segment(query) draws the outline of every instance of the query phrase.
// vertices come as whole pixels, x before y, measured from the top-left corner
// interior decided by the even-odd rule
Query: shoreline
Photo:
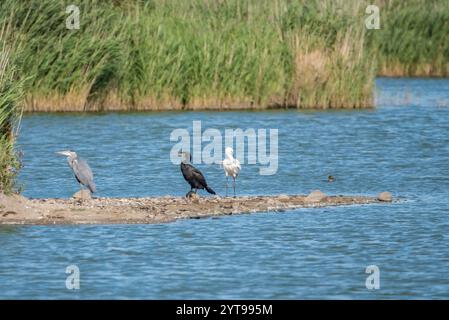
[[[83,113],[134,112],[174,112],[197,111],[225,112],[228,111],[259,111],[282,110],[356,110],[371,109],[375,108],[373,94],[362,101],[345,101],[344,103],[335,101],[330,101],[324,104],[315,103],[317,104],[298,105],[291,103],[286,103],[286,97],[271,97],[267,103],[257,103],[249,99],[240,99],[237,97],[228,103],[217,98],[211,98],[204,102],[199,102],[193,101],[184,104],[178,101],[174,97],[166,101],[158,101],[153,98],[147,98],[150,102],[141,102],[136,103],[130,100],[121,100],[107,99],[101,102],[94,102],[79,98],[72,101],[63,97],[56,99],[51,99],[46,97],[30,98],[26,98],[22,108],[24,113]]]
[[[281,212],[303,208],[316,208],[349,205],[359,205],[391,202],[391,200],[383,201],[379,197],[338,195],[334,196],[328,196],[316,191],[308,195],[247,196],[232,198],[211,197],[197,198],[174,197],[170,196],[160,197],[130,198],[96,198],[87,200],[71,199],[30,199],[17,195],[10,196],[0,195],[0,225],[78,225],[85,224],[89,225],[108,224],[154,224],[171,222],[182,219],[195,219],[261,212]]]
[[[218,97],[208,99],[206,103],[195,101],[183,104],[173,97],[171,99],[160,101],[154,98],[148,97],[141,103],[130,100],[118,99],[107,99],[101,102],[93,102],[77,98],[71,102],[62,96],[56,99],[43,96],[33,97],[27,97],[21,106],[22,110],[24,114],[84,114],[129,113],[192,112],[255,112],[278,111],[325,111],[372,110],[377,108],[374,97],[376,88],[374,85],[372,94],[369,103],[350,103],[340,104],[331,102],[325,105],[319,105],[321,104],[300,106],[290,103],[286,103],[286,98],[272,97],[266,104],[260,104],[256,103],[250,99],[235,97],[228,102],[223,100]],[[447,80],[449,76],[445,75],[421,75],[421,74],[410,76],[404,73],[398,75],[392,74],[378,74],[375,79],[414,79]],[[84,103],[79,103],[80,99]]]

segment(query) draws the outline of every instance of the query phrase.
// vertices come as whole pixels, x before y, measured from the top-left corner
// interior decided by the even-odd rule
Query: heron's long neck
[[[67,156],[67,161],[71,167],[73,164],[73,162],[78,158],[75,156],[69,156],[68,158]]]

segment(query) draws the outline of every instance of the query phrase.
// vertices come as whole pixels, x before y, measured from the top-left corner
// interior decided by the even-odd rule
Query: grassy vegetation
[[[20,165],[14,146],[16,135],[17,125],[21,115],[21,108],[19,107],[22,97],[22,81],[17,78],[15,69],[9,61],[14,49],[11,45],[15,43],[12,37],[10,25],[4,24],[0,25],[0,193],[11,193],[14,187],[15,177],[19,169]]]
[[[80,30],[67,30],[65,21],[68,15],[65,11],[70,2],[59,0],[3,0],[0,6],[0,22],[12,19],[17,37],[23,46],[12,58],[22,74],[30,77],[25,106],[27,111],[156,110],[214,108],[218,109],[284,107],[311,108],[348,108],[372,106],[373,81],[377,71],[382,75],[449,75],[449,33],[447,0],[373,1],[381,7],[381,30],[366,30],[364,23],[367,1],[349,0],[189,0],[120,1],[116,0],[80,1]]]
[[[382,1],[381,13],[385,13],[382,19],[381,31],[372,33],[371,46],[378,49],[379,75],[390,76],[428,76],[449,77],[449,0],[409,0],[405,1],[393,0],[391,1]]]

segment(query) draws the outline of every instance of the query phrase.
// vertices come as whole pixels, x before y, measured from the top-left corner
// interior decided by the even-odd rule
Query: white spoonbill
[[[241,169],[240,162],[236,159],[233,156],[233,149],[230,147],[226,147],[225,151],[225,155],[226,157],[222,162],[226,177],[226,196],[228,196],[228,178],[230,175],[233,179],[233,183],[234,197],[236,196],[235,189],[235,180],[237,176],[238,176]]]

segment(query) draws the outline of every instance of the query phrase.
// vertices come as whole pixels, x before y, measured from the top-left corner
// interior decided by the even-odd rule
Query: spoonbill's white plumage
[[[233,184],[234,196],[234,198],[236,194],[235,191],[235,181],[241,169],[241,166],[239,160],[235,159],[233,156],[233,150],[230,146],[225,149],[225,158],[222,162],[226,177],[226,197],[228,194],[228,177],[231,176],[233,180]]]

